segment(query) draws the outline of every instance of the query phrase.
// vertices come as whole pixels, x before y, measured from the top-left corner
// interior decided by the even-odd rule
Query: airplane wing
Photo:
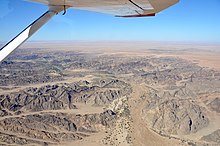
[[[131,17],[152,16],[161,11],[177,3],[180,0],[30,0],[30,1],[42,3],[51,6],[49,5],[54,6],[54,5],[59,6],[65,5],[76,9],[86,10],[91,11],[109,14],[117,16],[126,17]]]
[[[49,8],[50,9],[46,12],[32,23],[19,34],[0,49],[0,62],[3,60],[11,53],[30,37],[40,28],[55,15],[64,10],[64,14],[67,8],[72,8],[91,11],[109,14],[114,15],[120,17],[136,17],[153,16],[157,13],[177,3],[180,0],[27,0],[32,2],[36,2],[48,5]]]

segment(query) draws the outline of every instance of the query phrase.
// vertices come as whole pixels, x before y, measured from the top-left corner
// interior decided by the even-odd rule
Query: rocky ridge
[[[82,81],[70,84],[60,84],[48,85],[36,88],[28,88],[21,91],[0,95],[1,99],[1,112],[0,125],[1,133],[0,140],[4,143],[25,144],[34,143],[42,145],[49,144],[54,144],[82,139],[90,135],[90,134],[112,126],[120,115],[112,110],[107,109],[101,113],[83,115],[74,113],[74,110],[78,108],[75,104],[79,103],[86,104],[89,106],[98,106],[103,107],[108,105],[115,100],[130,94],[131,90],[128,84],[122,81],[111,79],[96,79],[94,82]],[[62,113],[62,110],[72,110],[73,113]],[[10,136],[10,140],[6,138]]]
[[[175,57],[162,57],[148,56],[142,57],[132,56],[80,53],[71,51],[67,53],[60,51],[52,51],[45,53],[43,49],[38,49],[33,56],[30,50],[20,50],[16,54],[0,65],[0,102],[0,140],[1,144],[15,144],[20,145],[33,143],[38,145],[59,144],[83,139],[99,131],[107,131],[107,136],[102,140],[102,144],[107,145],[132,145],[132,117],[130,109],[141,108],[140,119],[144,121],[148,128],[162,136],[170,138],[176,139],[188,145],[218,145],[218,128],[202,136],[198,133],[213,124],[213,119],[210,115],[218,117],[219,111],[219,97],[209,99],[209,94],[220,94],[220,75],[219,71],[198,66],[197,64]],[[91,107],[100,107],[104,111],[91,114],[77,114],[74,112],[80,108],[78,103]],[[132,97],[133,90],[130,85],[134,83],[137,86],[139,98]],[[129,107],[127,103],[130,99],[134,100],[134,104]],[[199,98],[205,95],[207,95],[205,102]],[[73,79],[83,79],[75,82],[69,82]],[[135,107],[138,103],[142,103],[143,107]],[[147,127],[140,127],[134,130],[140,130]],[[198,134],[200,139],[194,139],[194,135],[198,137]],[[33,86],[31,85],[44,84],[39,86]],[[140,86],[145,86],[144,91]],[[21,86],[29,86],[26,88]]]

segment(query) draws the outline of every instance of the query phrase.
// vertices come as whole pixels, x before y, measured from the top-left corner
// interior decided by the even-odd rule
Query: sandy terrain
[[[52,42],[38,42],[32,43],[34,42],[24,44],[22,48],[46,48],[49,52],[51,47],[56,50],[71,51],[75,50],[76,51],[87,53],[91,53],[112,54],[118,55],[141,56],[167,56],[180,57],[191,61],[205,67],[217,69],[220,69],[220,44],[202,43],[199,42],[195,43],[173,42],[141,42],[143,41],[138,42],[114,41],[110,42],[106,41],[107,42],[91,41],[92,42],[84,41],[75,41],[69,42],[61,41],[56,43]]]
[[[51,133],[67,132],[65,134],[75,134],[74,138],[81,134],[86,136],[80,136],[74,141],[66,141],[57,136],[52,137],[49,132],[40,142],[46,142],[57,145],[98,146],[172,146],[182,146],[189,145],[190,141],[200,142],[201,137],[213,133],[216,129],[220,129],[220,115],[211,108],[210,104],[215,98],[220,97],[219,91],[217,91],[219,83],[215,76],[210,76],[211,73],[218,75],[220,70],[220,44],[183,43],[169,42],[87,42],[79,41],[75,42],[38,42],[25,44],[21,50],[28,58],[30,54],[25,54],[27,49],[32,49],[33,53],[33,58],[35,53],[39,55],[37,59],[26,59],[22,60],[17,59],[12,60],[22,65],[22,61],[36,66],[40,63],[44,68],[44,63],[49,63],[44,69],[53,70],[47,74],[56,79],[46,82],[24,82],[24,86],[20,80],[10,85],[0,86],[1,99],[3,112],[1,114],[9,113],[0,118],[1,127],[0,128],[0,133],[34,141],[39,141],[40,134],[33,134],[36,138],[26,136],[13,133],[13,129],[19,129],[20,125],[11,129],[4,129],[5,120],[17,118],[23,120],[27,117],[35,115],[43,116],[49,113],[50,118],[55,115],[62,119],[64,116],[72,122],[81,128],[89,128],[79,132],[72,131],[59,125],[52,126],[59,131]],[[169,98],[177,98],[175,96],[171,97],[171,93],[177,93],[180,89],[181,91],[177,97],[191,102],[191,98],[196,101],[209,120],[209,124],[194,132],[190,131],[187,135],[177,135],[163,136],[153,130],[155,130],[147,124],[143,116],[143,111],[149,102],[145,99],[141,99],[148,91],[150,87],[161,92],[169,92]],[[49,93],[41,96],[46,100],[38,100],[35,104],[51,100],[53,94],[61,93],[57,100],[58,101],[65,96],[69,103],[74,98],[74,104],[77,108],[72,110],[70,104],[64,109],[47,109],[39,111],[30,112],[24,107],[23,113],[15,113],[17,104],[12,106],[10,104],[11,100],[5,101],[11,92],[15,102],[19,99],[13,94],[22,93],[26,93],[28,88],[33,89],[24,96],[25,97],[32,93]],[[194,77],[198,83],[198,90],[203,90],[202,84],[211,83],[208,81],[213,81],[213,90],[206,94],[197,94],[196,89],[185,89],[187,85],[195,84]],[[180,68],[192,65],[196,70],[185,69],[178,71],[175,67],[171,68],[174,63],[181,64]],[[104,115],[104,120],[98,121],[106,110],[110,110],[114,112],[110,117]],[[35,73],[34,69],[24,73],[18,68],[14,74],[21,73],[24,77],[28,74]],[[50,87],[44,87],[48,85],[60,85],[59,91]],[[38,58],[48,57],[50,61],[43,61]],[[128,107],[130,113],[123,113],[126,107]],[[113,59],[117,59],[114,65],[110,63]],[[4,76],[10,77],[10,73],[5,73]],[[37,88],[40,92],[35,92],[33,88]],[[67,93],[73,93],[70,99]],[[96,132],[88,130],[97,128]],[[54,77],[63,76],[59,80]],[[50,131],[45,128],[44,133]],[[186,75],[181,72],[186,70]],[[77,114],[79,119],[74,119]],[[203,67],[199,71],[198,66]],[[88,101],[93,104],[85,104]],[[93,116],[88,118],[89,113]],[[120,95],[124,93],[125,91],[127,95]],[[0,141],[1,145],[6,143]],[[2,70],[3,74],[7,69]],[[108,88],[108,81],[111,83]],[[28,125],[20,128],[32,126]],[[161,97],[166,98],[165,94]],[[163,78],[164,81],[158,80]],[[42,128],[37,131],[41,132]],[[39,48],[34,52],[35,48]],[[56,60],[54,56],[59,58]],[[177,60],[180,58],[185,60]],[[106,87],[101,85],[106,84]],[[24,130],[31,130],[27,128]],[[170,73],[174,70],[173,74]],[[70,54],[70,56],[64,56]],[[13,84],[18,83],[18,85]]]
[[[132,124],[133,130],[132,134],[134,139],[133,140],[133,145],[136,146],[147,146],[145,145],[153,146],[157,146],[161,145],[165,146],[176,145],[184,145],[184,144],[177,140],[165,138],[154,132],[149,129],[143,119],[141,114],[142,112],[142,110],[146,103],[141,100],[140,101],[140,97],[148,90],[146,89],[144,84],[140,85],[134,83],[132,84],[133,88],[133,91],[131,100],[129,100],[129,104],[131,108],[131,113],[133,122]]]

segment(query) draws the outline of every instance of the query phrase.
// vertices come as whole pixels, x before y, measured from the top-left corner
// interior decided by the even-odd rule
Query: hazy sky
[[[70,9],[68,10],[66,15],[64,16],[60,14],[55,17],[30,38],[30,40],[97,40],[136,40],[159,41],[195,41],[216,42],[220,42],[220,0],[180,0],[179,3],[161,12],[155,17],[131,18],[118,18],[110,15],[78,10]],[[21,0],[0,0],[0,41],[8,41],[16,35],[47,10],[47,6],[42,5]]]

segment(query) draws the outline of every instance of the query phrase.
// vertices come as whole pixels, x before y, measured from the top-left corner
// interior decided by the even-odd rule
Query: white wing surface
[[[117,16],[127,17],[131,16],[132,17],[138,16],[136,17],[145,16],[151,16],[177,3],[180,0],[32,0],[30,1],[42,3],[48,5],[55,6],[53,5],[60,6],[64,5],[77,9],[92,11],[103,13],[105,13]]]

